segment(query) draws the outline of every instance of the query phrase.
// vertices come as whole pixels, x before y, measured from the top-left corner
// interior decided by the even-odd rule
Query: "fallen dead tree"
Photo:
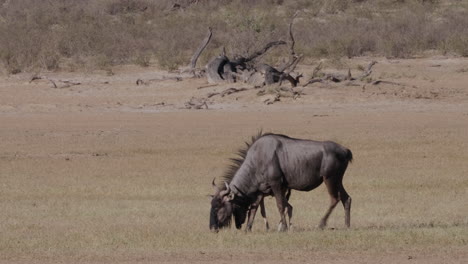
[[[252,65],[251,62],[260,56],[266,53],[267,51],[276,46],[285,45],[286,41],[275,41],[267,44],[266,46],[247,57],[237,56],[231,60],[224,54],[214,58],[206,66],[206,76],[209,83],[235,82],[239,81],[248,82],[251,77],[257,72],[263,70],[262,74],[269,74],[264,79],[270,78],[270,79],[274,78],[273,75],[278,75],[277,77],[279,81],[278,71],[272,67],[266,64]]]
[[[267,43],[264,47],[245,57],[238,55],[231,59],[226,55],[224,49],[222,54],[210,60],[206,67],[206,76],[209,83],[222,83],[245,82],[257,86],[270,85],[276,83],[282,83],[283,80],[288,80],[292,87],[296,87],[299,83],[299,79],[302,75],[292,73],[301,59],[303,55],[296,55],[294,48],[295,42],[292,29],[293,22],[298,13],[296,12],[292,18],[289,28],[289,42],[280,40]],[[279,46],[286,45],[289,44],[290,53],[288,62],[277,68],[267,64],[254,61],[273,48]]]
[[[311,84],[319,82],[333,82],[338,83],[346,81],[348,81],[347,85],[352,85],[353,80],[354,81],[362,81],[372,73],[372,68],[377,62],[375,61],[371,61],[365,71],[359,76],[357,77],[352,77],[350,68],[347,74],[331,73],[327,73],[322,76],[324,77],[317,77],[318,74],[321,69],[321,62],[314,70],[312,76],[306,83],[301,86],[305,87]]]
[[[261,48],[250,54],[242,56],[238,55],[228,56],[223,46],[221,54],[211,59],[203,69],[196,68],[196,63],[206,47],[208,46],[213,34],[212,28],[208,28],[208,33],[199,46],[191,58],[189,65],[183,72],[192,72],[194,77],[206,77],[209,84],[198,87],[197,89],[202,89],[216,86],[228,83],[243,82],[251,85],[255,88],[266,87],[257,94],[272,97],[265,100],[265,104],[272,104],[279,101],[281,97],[287,97],[295,99],[300,97],[304,94],[301,90],[293,89],[299,85],[300,79],[303,75],[295,71],[303,56],[295,52],[295,40],[293,32],[294,21],[298,14],[297,11],[292,17],[289,23],[287,41],[282,40],[272,41]],[[315,68],[310,79],[306,83],[301,86],[305,87],[316,82],[332,82],[336,83],[345,82],[345,86],[353,86],[362,85],[361,82],[372,74],[372,68],[377,62],[372,60],[359,76],[353,77],[349,69],[347,74],[335,73],[321,73],[322,65],[321,63]],[[208,100],[215,96],[223,97],[230,94],[248,90],[250,88],[229,88],[221,92],[217,91],[208,93],[205,97],[199,98],[192,97],[184,106],[188,109],[199,109],[208,108]],[[260,58],[269,51],[274,48],[281,46],[288,46],[287,60],[281,66],[274,66],[261,62]],[[285,81],[290,84],[289,87],[283,87]]]
[[[33,76],[29,82],[30,83],[37,80],[45,80],[49,81],[52,85],[53,88],[68,88],[72,86],[81,85],[81,83],[79,82],[68,80],[54,80],[49,78],[45,76]]]

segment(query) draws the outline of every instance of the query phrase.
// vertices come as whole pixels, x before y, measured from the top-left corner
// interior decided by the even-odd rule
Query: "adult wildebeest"
[[[324,181],[331,199],[330,206],[320,223],[319,228],[325,228],[328,218],[334,208],[341,199],[345,210],[345,226],[350,227],[350,218],[351,198],[343,187],[342,179],[348,165],[352,160],[352,151],[334,142],[328,141],[324,142],[291,138],[285,135],[261,133],[252,139],[252,143],[247,144],[247,148],[239,151],[240,158],[233,159],[234,163],[224,176],[226,188],[221,190],[217,186],[211,202],[210,221],[210,229],[214,231],[230,225],[231,219],[234,214],[236,227],[241,228],[249,211],[248,230],[251,226],[256,209],[263,200],[264,196],[271,195],[275,197],[281,218],[278,231],[285,231],[287,227],[285,214],[291,216],[286,196],[286,192],[290,189],[305,191],[313,190]]]

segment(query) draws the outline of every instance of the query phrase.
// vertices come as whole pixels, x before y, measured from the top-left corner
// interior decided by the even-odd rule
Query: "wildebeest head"
[[[234,197],[234,193],[232,193],[227,183],[226,184],[226,189],[220,190],[215,184],[213,179],[212,184],[215,190],[215,194],[212,196],[210,216],[210,230],[217,232],[220,228],[224,228],[230,226],[231,220],[233,213],[233,206],[232,201]]]

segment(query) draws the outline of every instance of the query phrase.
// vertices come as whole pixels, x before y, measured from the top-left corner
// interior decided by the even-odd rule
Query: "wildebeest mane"
[[[240,148],[237,152],[237,157],[233,158],[230,159],[231,163],[228,167],[223,176],[221,177],[223,182],[225,182],[230,183],[233,178],[243,163],[246,157],[248,151],[251,146],[259,139],[264,136],[273,135],[290,139],[293,139],[288,136],[281,134],[269,133],[271,132],[264,133],[260,130],[256,135],[252,136],[250,141],[246,141],[244,147]],[[220,188],[224,188],[224,184],[223,186]]]
[[[222,175],[222,180],[225,182],[230,183],[233,178],[243,163],[249,149],[255,141],[264,136],[272,133],[264,133],[261,131],[256,135],[252,136],[250,141],[246,141],[244,147],[240,148],[237,152],[237,157],[233,158],[230,159],[231,163],[228,167],[223,176]]]

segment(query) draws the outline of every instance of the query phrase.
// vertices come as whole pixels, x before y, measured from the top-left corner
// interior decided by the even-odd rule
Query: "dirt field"
[[[137,86],[135,82],[139,78],[146,80],[175,75],[148,68],[125,67],[114,69],[111,76],[105,73],[43,73],[60,87],[53,88],[51,82],[44,80],[29,82],[31,75],[0,76],[0,263],[192,263],[303,263],[468,263],[468,59],[438,57],[429,59],[393,60],[378,58],[372,78],[396,83],[375,85],[365,82],[353,87],[340,84],[315,84],[300,89],[304,94],[298,99],[282,97],[280,101],[268,106],[262,102],[273,95],[257,96],[257,88],[221,97],[213,95],[208,102],[208,109],[186,111],[183,104],[193,97],[204,97],[211,92],[219,92],[231,87],[249,87],[245,84],[225,85],[196,89],[207,84],[204,79],[170,80]],[[253,233],[228,229],[217,234],[208,232],[209,200],[207,195],[212,193],[211,180],[221,175],[236,151],[250,136],[262,129],[301,138],[337,141],[353,150],[354,161],[345,175],[344,183],[353,200],[351,230],[344,229],[344,209],[338,205],[330,219],[328,229],[323,231],[315,229],[329,203],[324,185],[309,193],[293,192],[290,203],[294,206],[294,231],[287,233],[265,232],[261,218],[257,217]],[[344,72],[350,67],[354,73],[358,65],[366,65],[373,57],[344,61],[338,68]],[[278,213],[272,199],[268,198],[266,205],[270,223],[278,223]],[[57,80],[71,80],[82,84],[69,87]],[[302,66],[300,71],[310,75],[314,66]]]

